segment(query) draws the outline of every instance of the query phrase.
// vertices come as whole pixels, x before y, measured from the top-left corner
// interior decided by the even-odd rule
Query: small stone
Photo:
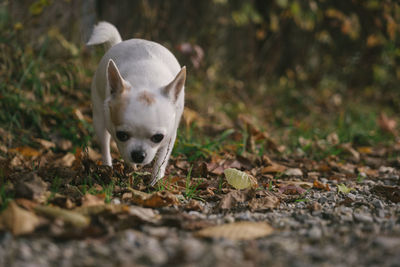
[[[322,232],[320,228],[316,226],[313,226],[308,233],[308,235],[311,239],[316,240],[320,239],[322,235]]]
[[[350,193],[349,192],[346,196],[352,200],[354,201],[356,198],[356,196],[354,194]]]
[[[303,174],[301,170],[297,168],[290,168],[284,171],[284,175],[291,176],[303,176]]]
[[[392,167],[381,166],[379,169],[379,173],[384,174],[389,174],[394,173],[395,169]]]
[[[356,221],[361,222],[367,223],[371,223],[373,222],[373,218],[368,214],[364,213],[354,213],[353,216]]]
[[[122,204],[121,203],[120,199],[118,198],[114,198],[111,200],[111,204],[118,205]]]
[[[372,202],[372,203],[374,206],[375,207],[378,209],[383,209],[384,207],[384,205],[382,201],[378,199],[374,199]]]
[[[385,210],[383,209],[379,209],[377,213],[378,217],[383,218],[385,217]]]
[[[323,196],[319,198],[318,201],[319,203],[323,204],[327,202],[329,200],[324,196]]]
[[[228,215],[225,217],[224,218],[225,223],[231,223],[235,222],[235,218],[233,216],[229,215]]]

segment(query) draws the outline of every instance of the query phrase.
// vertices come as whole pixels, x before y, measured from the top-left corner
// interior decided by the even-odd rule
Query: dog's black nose
[[[144,151],[140,150],[136,150],[131,152],[131,156],[134,163],[142,163],[146,156],[146,153]]]

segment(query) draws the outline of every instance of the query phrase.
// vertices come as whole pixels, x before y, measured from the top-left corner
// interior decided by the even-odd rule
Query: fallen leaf
[[[372,148],[370,147],[357,147],[357,151],[362,154],[372,154],[373,152]]]
[[[343,143],[345,144],[341,144],[337,146],[343,150],[343,152],[344,152],[352,156],[354,160],[358,162],[360,159],[360,153],[353,148],[350,143]]]
[[[303,176],[303,174],[301,170],[297,168],[288,168],[290,169],[286,169],[283,173],[284,175],[289,176]]]
[[[261,197],[257,198],[252,198],[249,203],[249,207],[252,212],[256,211],[260,212],[261,211],[270,210],[275,208],[279,206],[280,201],[278,197],[272,192],[266,191],[257,191],[256,195]]]
[[[263,174],[272,173],[281,173],[283,172],[288,168],[284,166],[276,163],[273,163],[269,166],[264,167],[261,171]]]
[[[327,191],[330,191],[330,188],[328,184],[321,183],[320,181],[316,180],[314,180],[313,184],[313,188],[320,189]]]
[[[132,197],[131,201],[137,205],[141,205],[145,207],[149,207],[154,208],[169,206],[173,205],[177,205],[180,203],[179,202],[176,196],[170,192],[166,191],[158,191],[151,194],[150,194],[143,192],[130,188],[129,189],[132,193]]]
[[[71,149],[73,144],[72,143],[70,140],[64,139],[57,139],[55,142],[58,148],[59,147],[61,150],[66,151],[67,151]]]
[[[21,177],[18,180],[15,186],[15,191],[16,197],[21,198],[25,198],[38,201],[41,200],[42,197],[46,191],[47,187],[47,185],[35,172],[32,172],[25,174]]]
[[[297,185],[292,184],[288,184],[281,187],[279,187],[278,191],[282,194],[291,195],[302,194],[306,192],[306,190],[301,187]]]
[[[86,193],[82,198],[82,205],[83,207],[88,206],[104,205],[105,204],[104,202],[105,196],[95,195],[91,195],[93,194]]]
[[[390,118],[383,112],[381,113],[380,114],[378,120],[378,124],[382,130],[391,134],[395,136],[398,136],[398,133],[396,129],[397,123],[395,119],[391,118]]]
[[[54,148],[56,146],[55,143],[52,142],[44,139],[37,138],[33,138],[34,141],[38,143],[44,148],[48,150],[51,148]]]
[[[75,158],[74,154],[70,153],[67,153],[61,158],[56,161],[55,164],[60,165],[66,167],[70,167],[72,166],[75,159]]]
[[[36,212],[41,214],[44,216],[54,219],[59,219],[75,227],[82,228],[87,227],[90,223],[90,219],[87,217],[79,213],[73,211],[62,209],[57,207],[47,206],[37,205],[34,209]]]
[[[0,218],[0,225],[1,225],[10,231],[15,235],[19,235],[32,233],[39,224],[39,218],[33,213],[29,211],[25,210],[21,208],[14,202],[10,202],[5,210],[1,213]]]
[[[334,132],[334,133],[329,134],[326,139],[327,139],[328,142],[333,145],[336,145],[340,143],[339,137],[338,137],[337,133]]]
[[[96,151],[92,148],[91,147],[87,147],[88,151],[88,155],[89,159],[95,162],[99,160],[101,160],[102,157],[101,154]]]
[[[105,204],[100,204],[102,205],[82,206],[78,207],[73,210],[75,212],[85,216],[90,216],[97,215],[101,213],[117,214],[122,213],[129,213],[129,211],[130,207],[126,205],[122,204],[123,205]]]
[[[185,107],[184,109],[183,116],[183,120],[187,128],[188,128],[195,122],[198,127],[202,128],[206,123],[205,119],[200,116],[199,113],[189,108]]]
[[[346,194],[350,193],[350,192],[355,190],[354,188],[350,188],[343,184],[339,184],[338,186],[337,184],[338,192],[339,194],[340,192],[344,194]]]
[[[200,205],[200,202],[193,199],[191,199],[184,207],[185,210],[190,211],[201,211],[199,212],[203,211],[204,207]]]
[[[37,150],[30,147],[24,146],[25,147],[20,147],[9,149],[8,151],[12,153],[18,153],[25,157],[36,157],[40,155],[41,153]]]
[[[205,228],[195,233],[196,237],[211,238],[223,238],[237,241],[238,240],[251,240],[263,237],[269,235],[273,232],[273,228],[268,224],[264,222],[251,222],[244,221],[240,222],[237,222],[215,226]]]
[[[237,205],[239,203],[244,202],[250,199],[255,191],[249,190],[244,190],[240,191],[238,190],[234,190],[236,191],[232,191],[225,195],[223,197],[220,201],[218,205],[218,208],[225,210],[227,210],[231,209]]]
[[[252,176],[244,172],[231,168],[227,168],[229,169],[225,169],[224,173],[227,180],[230,185],[237,189],[255,188],[259,187],[256,179]]]

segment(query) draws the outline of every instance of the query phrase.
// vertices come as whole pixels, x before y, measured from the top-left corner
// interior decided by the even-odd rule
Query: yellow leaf
[[[227,180],[230,185],[237,189],[245,189],[250,187],[255,188],[259,187],[258,186],[257,180],[252,176],[244,172],[231,168],[227,168],[229,169],[225,169],[224,173]]]
[[[344,194],[346,194],[350,193],[350,192],[355,190],[354,188],[350,188],[343,184],[339,184],[338,186],[337,184],[338,189],[338,193],[341,192]]]

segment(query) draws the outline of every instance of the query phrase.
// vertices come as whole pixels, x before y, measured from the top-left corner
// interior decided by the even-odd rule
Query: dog
[[[100,142],[103,165],[113,166],[110,151],[110,138],[113,138],[124,161],[133,165],[146,165],[154,161],[150,184],[153,185],[165,175],[165,170],[175,142],[179,123],[184,109],[184,91],[186,76],[186,67],[181,67],[174,55],[166,48],[158,43],[141,39],[131,39],[123,41],[116,27],[107,22],[100,22],[95,26],[87,46],[105,44],[108,50],[102,58],[94,75],[91,87],[91,94],[93,109],[93,122],[95,133]]]

